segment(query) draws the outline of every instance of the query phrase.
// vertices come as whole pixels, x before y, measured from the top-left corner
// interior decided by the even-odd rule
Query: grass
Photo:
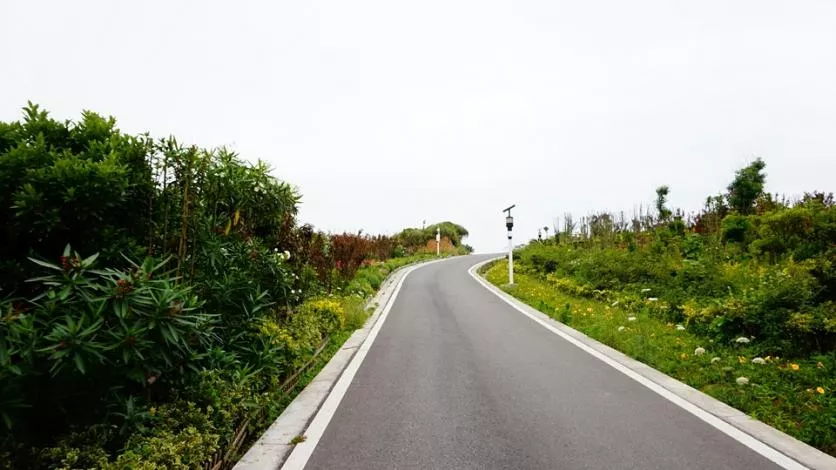
[[[515,272],[515,285],[508,286],[507,262],[500,260],[485,271],[487,280],[529,305],[589,336],[750,415],[829,454],[836,456],[836,368],[832,355],[803,358],[763,357],[764,364],[755,364],[751,344],[715,344],[676,325],[651,316],[647,311],[627,311],[615,305],[592,299],[575,297],[558,290],[555,285],[536,275],[525,272]],[[749,381],[745,386],[737,383],[741,376]],[[697,348],[706,350],[701,355]]]

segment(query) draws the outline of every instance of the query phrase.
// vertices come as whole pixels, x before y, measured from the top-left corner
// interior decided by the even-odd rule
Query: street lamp
[[[513,254],[512,231],[513,225],[514,223],[513,218],[511,215],[511,211],[516,205],[512,205],[502,211],[506,213],[506,226],[508,233],[508,255],[509,277],[509,284],[514,284],[513,275]]]

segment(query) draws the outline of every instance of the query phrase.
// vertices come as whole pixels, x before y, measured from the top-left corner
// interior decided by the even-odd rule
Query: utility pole
[[[509,284],[512,285],[514,284],[513,275],[513,253],[512,230],[514,222],[511,215],[511,211],[515,206],[515,204],[507,208],[502,211],[506,213],[506,223],[508,242],[508,256],[509,278]]]

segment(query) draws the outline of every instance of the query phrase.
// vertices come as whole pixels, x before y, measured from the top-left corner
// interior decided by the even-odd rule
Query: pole
[[[514,284],[513,273],[514,275],[513,268],[513,249],[512,236],[510,230],[508,233],[509,246],[508,251],[508,255],[509,265],[508,263],[509,271],[509,284]]]
[[[437,234],[436,238],[437,246],[437,256],[440,256],[440,238],[441,240],[440,231],[440,227],[437,227]]]

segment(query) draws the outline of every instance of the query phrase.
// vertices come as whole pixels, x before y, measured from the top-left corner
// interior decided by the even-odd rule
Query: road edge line
[[[524,303],[490,283],[476,272],[484,265],[505,258],[503,256],[475,263],[467,272],[480,284],[513,308],[580,349],[598,359],[693,415],[781,467],[794,470],[811,469],[819,470],[836,469],[836,459],[732,407],[606,345],[554,319]]]

